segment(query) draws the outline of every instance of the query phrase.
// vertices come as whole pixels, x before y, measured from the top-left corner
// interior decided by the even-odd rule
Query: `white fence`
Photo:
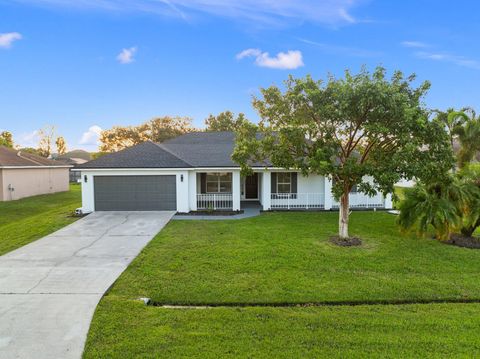
[[[228,210],[233,208],[233,199],[231,193],[218,193],[213,194],[197,194],[197,209],[202,210]]]
[[[362,193],[350,193],[349,202],[350,208],[385,208],[385,200],[382,194],[378,194],[372,197]],[[334,208],[339,208],[339,203],[334,200],[332,206]]]
[[[323,209],[325,202],[325,197],[323,193],[279,193],[275,194],[271,194],[271,208],[274,209]]]

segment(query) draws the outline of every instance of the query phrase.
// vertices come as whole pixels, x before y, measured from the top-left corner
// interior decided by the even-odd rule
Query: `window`
[[[352,188],[350,192],[351,193],[353,194],[358,193],[358,185],[356,184],[355,183],[352,187]],[[336,182],[334,178],[332,181],[332,185],[334,186]]]
[[[291,173],[287,172],[283,173],[277,173],[277,193],[291,193]]]
[[[206,193],[232,193],[232,173],[207,173],[206,178]]]

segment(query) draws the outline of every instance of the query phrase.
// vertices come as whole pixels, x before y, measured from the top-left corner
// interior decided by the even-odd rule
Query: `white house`
[[[326,177],[315,175],[305,176],[295,171],[258,164],[253,165],[253,174],[245,177],[241,175],[239,166],[231,160],[234,144],[234,134],[230,132],[195,132],[158,144],[149,141],[116,153],[109,154],[79,166],[75,169],[81,171],[82,191],[82,209],[85,214],[93,211],[152,210],[173,210],[183,213],[202,210],[241,210],[244,204],[253,200],[265,210],[331,210],[339,206],[331,194],[331,181]],[[377,195],[372,197],[353,191],[350,195],[350,205],[354,209],[392,208],[391,196]]]

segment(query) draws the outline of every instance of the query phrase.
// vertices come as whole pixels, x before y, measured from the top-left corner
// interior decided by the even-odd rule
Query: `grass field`
[[[272,357],[286,358],[307,357],[366,357],[473,356],[480,353],[480,338],[478,334],[480,304],[445,303],[441,304],[333,306],[291,307],[295,303],[337,304],[354,302],[363,303],[480,300],[480,252],[447,245],[429,239],[400,234],[395,224],[395,217],[386,213],[354,212],[351,222],[351,233],[363,238],[364,246],[356,248],[342,248],[331,245],[327,239],[336,232],[337,213],[270,213],[242,221],[172,221],[147,247],[119,279],[97,309],[89,335],[85,358],[118,357],[210,358],[227,357],[255,358]],[[204,309],[168,309],[143,305],[134,299],[147,296],[159,304],[215,305],[220,307]]]
[[[75,209],[81,206],[81,194],[79,185],[70,185],[70,191],[66,192],[31,197],[14,201],[4,202],[0,202],[0,255],[4,254],[8,252],[49,234],[73,222],[76,218],[71,217]]]
[[[85,358],[273,358],[361,358],[478,357],[480,353],[480,339],[478,335],[480,304],[451,304],[298,308],[221,308],[172,310],[145,306],[133,301],[121,300],[107,296],[100,304],[91,328]]]

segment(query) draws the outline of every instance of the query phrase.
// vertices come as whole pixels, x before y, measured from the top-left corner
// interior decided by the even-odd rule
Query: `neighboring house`
[[[82,150],[73,150],[61,155],[57,154],[53,156],[54,160],[61,163],[72,166],[74,168],[79,165],[87,162],[91,160],[92,158],[90,153],[86,151]],[[75,171],[71,169],[70,172],[70,182],[75,183],[79,182],[81,173],[79,171]]]
[[[183,135],[160,144],[149,141],[116,153],[109,154],[79,166],[75,170],[82,172],[82,210],[86,213],[94,211],[111,210],[174,210],[180,212],[187,212],[201,210],[241,210],[246,201],[258,201],[264,210],[330,210],[339,206],[331,194],[332,182],[327,178],[316,175],[304,176],[296,171],[273,167],[267,164],[258,163],[253,165],[253,174],[245,177],[241,175],[239,166],[230,159],[234,148],[234,134],[230,132],[196,132]],[[381,195],[369,197],[361,193],[352,192],[350,199],[351,208],[392,208],[390,195],[385,198]]]
[[[32,154],[0,146],[0,201],[8,201],[36,195],[65,191],[69,191],[69,169],[71,166],[60,164],[54,161]]]

